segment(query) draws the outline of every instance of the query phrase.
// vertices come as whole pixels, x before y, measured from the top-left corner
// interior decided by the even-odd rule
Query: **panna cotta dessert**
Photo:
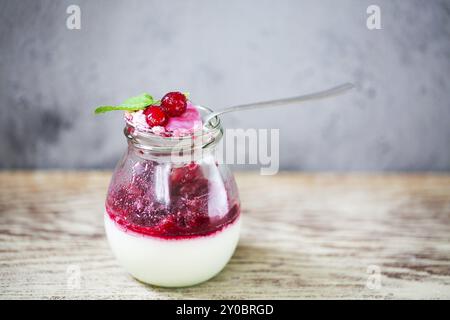
[[[158,286],[177,287],[194,285],[210,279],[223,269],[232,256],[239,240],[240,226],[240,203],[234,177],[226,166],[217,162],[214,156],[215,147],[222,137],[222,129],[219,122],[207,129],[203,127],[201,114],[209,111],[190,102],[185,94],[178,92],[167,93],[159,102],[147,94],[129,99],[119,106],[104,106],[97,109],[97,113],[115,110],[124,110],[126,127],[124,131],[128,141],[128,149],[114,171],[106,198],[104,220],[107,239],[117,260],[133,277],[143,282]],[[200,146],[202,152],[190,158],[174,156],[171,151],[176,146],[176,154],[191,155],[198,146],[189,142],[195,133],[206,137]]]

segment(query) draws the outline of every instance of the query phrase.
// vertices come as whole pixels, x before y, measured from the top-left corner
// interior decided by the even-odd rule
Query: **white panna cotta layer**
[[[105,213],[104,218],[106,234],[111,248],[118,261],[132,276],[141,281],[149,284],[166,287],[180,287],[194,285],[205,281],[213,277],[223,269],[233,254],[238,242],[241,222],[239,216],[233,223],[210,235],[192,238],[166,239],[144,235],[124,230],[119,226]]]

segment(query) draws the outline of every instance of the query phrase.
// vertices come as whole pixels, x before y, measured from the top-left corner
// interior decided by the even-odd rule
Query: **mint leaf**
[[[94,113],[97,114],[105,113],[111,111],[119,110],[128,111],[133,111],[142,110],[146,108],[147,107],[138,108],[134,107],[130,107],[122,106],[118,105],[120,106],[101,106],[95,109]]]
[[[122,106],[129,107],[134,108],[132,107],[136,107],[139,109],[143,106],[147,106],[153,104],[154,101],[152,96],[146,93],[144,93],[138,96],[132,97],[124,101],[121,105]]]
[[[101,106],[95,109],[95,114],[99,114],[111,111],[120,110],[128,111],[132,111],[143,110],[148,106],[154,104],[155,102],[152,96],[146,93],[144,93],[138,96],[132,97],[126,100],[122,104],[115,106]]]

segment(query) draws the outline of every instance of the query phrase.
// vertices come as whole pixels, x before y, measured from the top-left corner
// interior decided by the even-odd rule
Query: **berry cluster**
[[[162,98],[159,106],[155,105],[151,105],[146,108],[143,112],[146,118],[146,122],[150,127],[159,126],[165,126],[167,123],[170,117],[176,117],[182,115],[186,111],[187,105],[187,101],[186,97],[183,93],[179,92],[169,92]]]

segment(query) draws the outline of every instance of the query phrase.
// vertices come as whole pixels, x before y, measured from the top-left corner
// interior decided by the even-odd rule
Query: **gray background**
[[[355,82],[358,87],[350,94],[335,99],[276,110],[230,114],[224,118],[227,127],[281,128],[281,168],[309,170],[450,170],[450,1],[389,1],[240,1],[99,1],[10,1],[0,0],[0,168],[112,168],[125,147],[120,112],[95,117],[92,112],[96,105],[121,102],[124,98],[146,91],[157,96],[174,89],[189,91],[194,102],[218,108],[234,104],[282,97],[317,90],[347,81]],[[366,27],[366,7],[373,3],[381,5],[382,30],[369,31]],[[66,7],[71,4],[81,5],[82,30],[66,29]]]

